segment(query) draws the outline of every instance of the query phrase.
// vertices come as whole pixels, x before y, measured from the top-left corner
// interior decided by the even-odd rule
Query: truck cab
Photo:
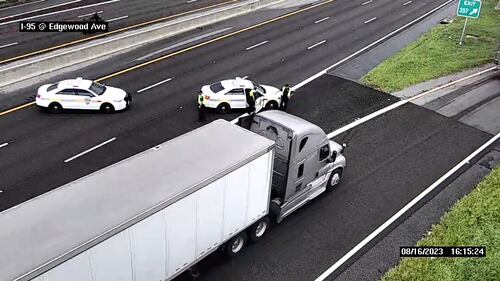
[[[338,184],[347,160],[342,154],[345,146],[328,139],[324,131],[316,125],[298,117],[279,110],[271,110],[238,119],[238,125],[269,139],[275,141],[275,156],[273,170],[271,201],[270,207],[278,222],[297,209],[322,193]]]

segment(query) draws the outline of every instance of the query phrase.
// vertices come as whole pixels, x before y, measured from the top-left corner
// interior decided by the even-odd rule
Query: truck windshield
[[[89,89],[97,95],[101,95],[106,91],[106,87],[104,85],[94,82],[92,82]]]

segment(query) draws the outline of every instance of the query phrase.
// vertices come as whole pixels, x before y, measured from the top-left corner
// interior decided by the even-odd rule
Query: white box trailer
[[[270,199],[274,152],[274,142],[225,121],[219,120],[68,184],[0,213],[0,280],[73,281],[135,281],[170,280],[229,240],[236,237],[268,214]]]

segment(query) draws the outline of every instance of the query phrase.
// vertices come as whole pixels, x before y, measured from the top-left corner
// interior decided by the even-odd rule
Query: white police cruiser
[[[203,103],[207,108],[214,108],[221,113],[225,113],[233,109],[242,109],[247,108],[248,105],[246,101],[246,92],[252,89],[255,90],[255,101],[256,109],[258,110],[262,108],[269,109],[275,109],[279,107],[281,100],[281,91],[277,88],[265,85],[260,85],[257,83],[247,79],[237,77],[233,79],[224,80],[210,85],[206,85],[201,88],[201,94],[204,96]]]
[[[128,109],[132,100],[130,94],[121,89],[104,85],[90,80],[85,80],[80,77],[75,79],[64,80],[54,84],[47,84],[39,87],[36,97],[36,105],[42,108],[47,108],[52,112],[59,112],[64,109],[73,109],[100,110],[107,113],[120,110]]]

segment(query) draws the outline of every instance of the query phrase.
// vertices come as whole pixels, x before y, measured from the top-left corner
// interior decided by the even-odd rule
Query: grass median
[[[440,223],[433,226],[430,234],[418,242],[417,246],[486,246],[486,258],[403,258],[399,265],[387,272],[382,281],[432,281],[436,280],[445,281],[461,281],[476,280],[487,281],[500,280],[500,166],[494,170],[468,195],[463,198],[446,214],[442,217]]]
[[[462,46],[459,45],[460,37],[464,22],[464,18],[458,17],[450,24],[437,26],[414,42],[404,48],[394,56],[386,60],[362,78],[362,82],[376,89],[389,93],[401,90],[409,86],[478,66],[492,62],[500,43],[500,10],[494,10],[498,0],[483,0],[480,19],[468,19],[466,32],[467,36]]]

